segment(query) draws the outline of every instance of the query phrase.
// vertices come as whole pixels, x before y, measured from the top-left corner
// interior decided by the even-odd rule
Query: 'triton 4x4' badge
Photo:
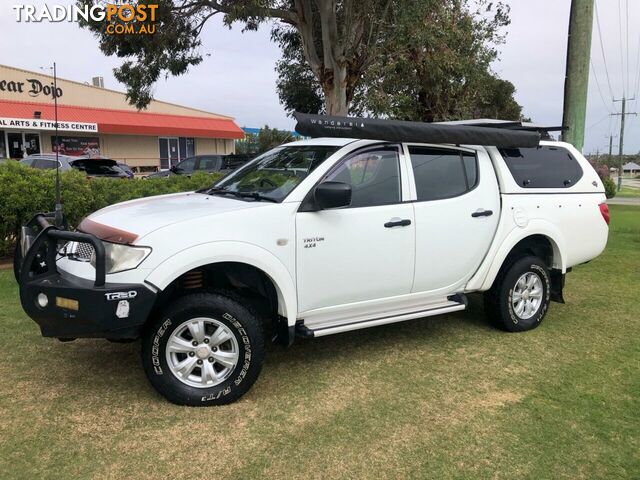
[[[138,292],[134,291],[129,291],[127,292],[117,292],[105,293],[105,295],[106,299],[110,301],[115,300],[132,299],[136,297]]]

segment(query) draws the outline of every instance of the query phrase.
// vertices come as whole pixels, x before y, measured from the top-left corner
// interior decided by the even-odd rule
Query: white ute
[[[510,332],[527,331],[540,325],[552,300],[561,302],[565,275],[572,267],[597,257],[606,246],[609,220],[603,184],[585,158],[570,144],[535,139],[536,146],[486,146],[343,138],[339,130],[335,136],[288,143],[267,152],[221,180],[210,189],[123,202],[95,212],[80,224],[79,233],[56,229],[41,218],[23,236],[22,271],[18,271],[23,308],[40,324],[43,335],[60,338],[101,337],[116,340],[142,338],[142,364],[152,385],[170,401],[191,406],[231,403],[249,390],[261,371],[267,335],[287,345],[297,336],[315,337],[462,310],[467,306],[467,294],[484,292],[486,314],[494,326]],[[59,254],[54,266],[45,264],[34,240],[49,235],[55,243],[71,240]]]

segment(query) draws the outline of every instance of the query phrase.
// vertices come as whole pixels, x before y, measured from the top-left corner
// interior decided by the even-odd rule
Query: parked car
[[[126,173],[129,178],[134,179],[135,175],[132,169],[126,164],[121,162],[116,162],[117,166],[124,172]]]
[[[59,171],[67,171],[73,169],[84,172],[88,177],[113,178],[131,178],[118,165],[116,161],[110,159],[102,158],[75,157],[63,155],[58,155]],[[35,154],[26,157],[19,161],[22,164],[33,168],[46,169],[56,169],[56,154]]]
[[[190,175],[197,172],[213,173],[218,172],[227,173],[237,168],[252,158],[250,155],[234,155],[198,155],[187,158],[169,169],[150,174],[145,178],[165,178],[174,175]]]
[[[125,173],[126,173],[127,177],[131,179],[135,178],[135,175],[133,171],[126,163],[119,161],[115,160],[117,167]],[[81,159],[93,159],[115,161],[112,159],[107,157],[101,156],[83,156],[74,158]]]
[[[191,405],[229,404],[247,392],[261,372],[268,330],[281,344],[290,345],[296,336],[310,338],[464,310],[470,293],[484,293],[486,315],[494,326],[512,333],[538,328],[553,301],[563,303],[564,276],[576,265],[592,260],[602,252],[607,242],[609,217],[603,183],[584,156],[570,144],[540,140],[540,133],[481,127],[449,126],[362,119],[312,117],[315,127],[304,124],[297,130],[306,135],[326,132],[334,137],[291,142],[268,151],[207,189],[130,201],[99,210],[82,221],[76,233],[52,228],[44,216],[37,216],[24,228],[17,263],[22,306],[47,338],[100,337],[115,340],[142,338],[142,366],[152,386],[173,403]],[[54,260],[44,254],[64,248]]]

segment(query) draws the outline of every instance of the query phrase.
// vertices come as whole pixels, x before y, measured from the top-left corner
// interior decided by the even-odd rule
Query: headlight
[[[106,273],[109,274],[137,268],[141,263],[151,252],[151,248],[147,247],[136,247],[125,245],[106,242],[103,242],[105,250],[105,263]],[[96,265],[96,256],[94,251],[91,257],[90,263],[95,269]]]

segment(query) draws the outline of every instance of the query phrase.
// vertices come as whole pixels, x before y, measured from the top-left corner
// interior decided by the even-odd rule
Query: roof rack
[[[565,126],[548,126],[538,125],[531,122],[494,120],[492,119],[480,119],[476,120],[469,120],[446,122],[440,122],[440,124],[447,125],[459,125],[483,127],[536,132],[541,133],[541,139],[551,139],[549,132],[553,132],[557,131],[562,132],[569,130],[569,127]]]
[[[524,129],[515,125],[508,129],[501,121],[499,125],[494,125],[489,121],[479,124],[475,121],[442,123],[428,123],[393,120],[306,114],[295,111],[294,116],[297,121],[295,130],[303,136],[314,137],[331,137],[378,140],[386,141],[465,145],[474,145],[495,146],[501,148],[514,148],[537,147],[541,138],[541,132],[537,130]],[[509,122],[514,124],[520,122]]]

